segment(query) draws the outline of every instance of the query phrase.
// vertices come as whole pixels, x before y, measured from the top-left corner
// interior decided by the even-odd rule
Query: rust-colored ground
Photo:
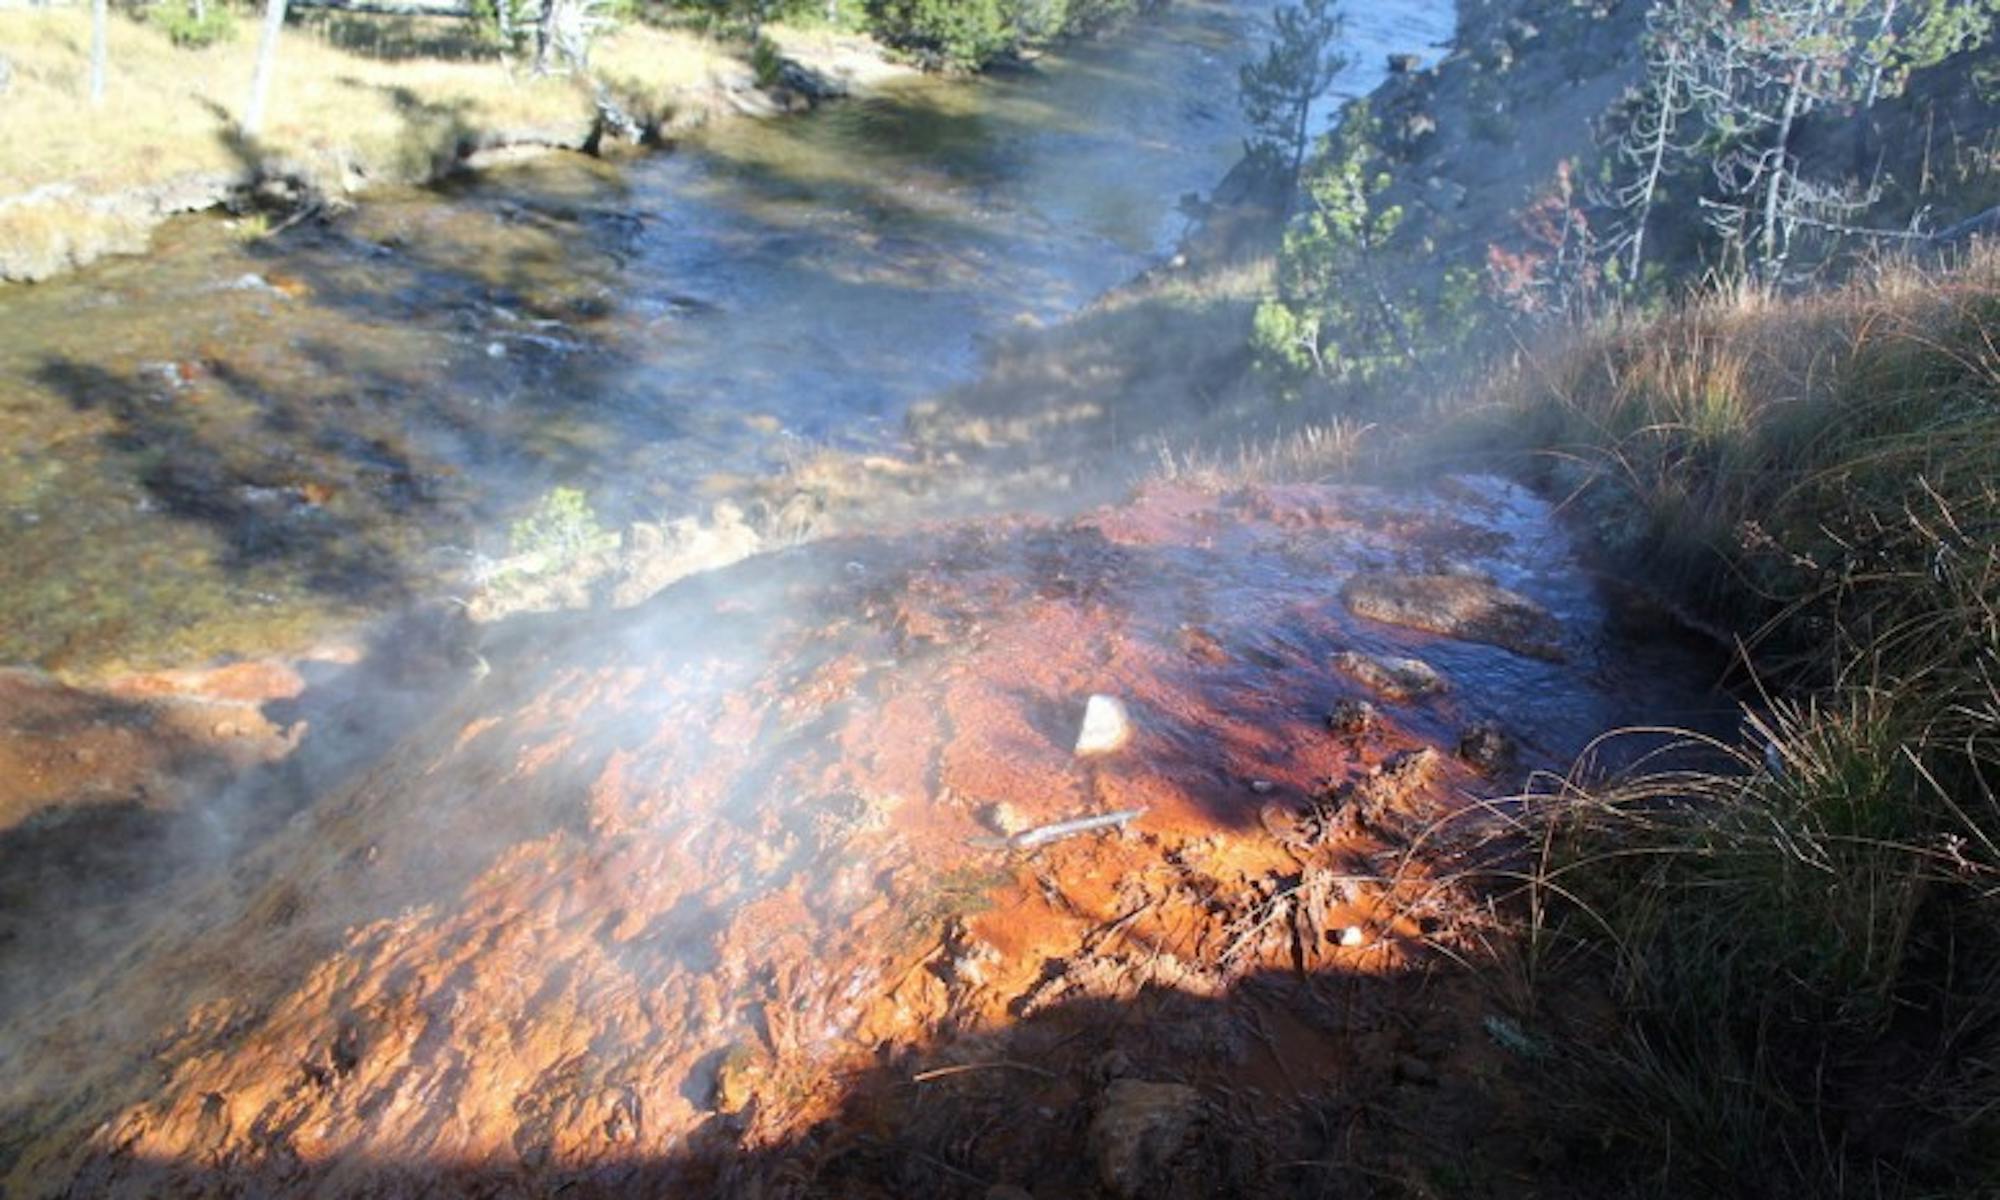
[[[129,679],[101,692],[72,688],[31,672],[0,672],[0,828],[12,828],[49,807],[92,804],[176,806],[195,762],[210,764],[227,774],[282,755],[289,749],[288,731],[276,727],[261,709],[265,701],[294,698],[305,687],[294,670],[271,664],[241,664],[214,672],[163,673]]]
[[[487,651],[494,671],[349,784],[319,799],[220,878],[144,926],[125,953],[0,1033],[0,1162],[7,1194],[662,1195],[1031,1195],[1422,1194],[1467,1178],[1503,1192],[1536,1172],[1539,1145],[1512,1134],[1516,1053],[1491,985],[1455,964],[1502,956],[1459,869],[1491,823],[1478,804],[1672,690],[1660,664],[1608,634],[1605,607],[1539,506],[1507,486],[1474,480],[1436,496],[1280,486],[1218,496],[1168,488],[1073,523],[994,522],[824,543],[688,580],[633,612],[516,623]],[[1340,595],[1357,573],[1443,582],[1447,603],[1473,578],[1537,631],[1532,655],[1476,640],[1354,616]],[[1334,660],[1344,652],[1422,658],[1444,678],[1442,691],[1399,701],[1370,693]],[[1120,697],[1137,735],[1117,753],[1082,761],[1071,750],[1087,697]],[[995,833],[1133,807],[1146,812],[1126,828],[1010,853]],[[1421,609],[1421,581],[1398,591],[1399,612]]]

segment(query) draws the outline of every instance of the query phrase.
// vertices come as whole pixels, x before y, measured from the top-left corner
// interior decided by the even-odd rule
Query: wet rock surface
[[[1333,663],[1336,668],[1386,699],[1398,702],[1409,702],[1443,690],[1444,682],[1437,672],[1421,659],[1396,656],[1373,656],[1351,651],[1345,651],[1333,657]]]
[[[1358,575],[1347,583],[1343,595],[1349,608],[1358,616],[1461,639],[1488,642],[1532,657],[1560,659],[1559,630],[1549,614],[1533,601],[1483,578],[1466,574],[1414,574],[1381,572]]]
[[[282,756],[291,748],[291,733],[266,717],[261,701],[290,698],[303,686],[295,672],[280,664],[241,664],[218,672],[179,672],[130,677],[105,690],[83,690],[31,671],[0,671],[0,831],[17,827],[51,808],[130,804],[166,808],[177,806],[182,791],[199,783],[201,773],[184,770],[191,760],[207,759],[216,779]]]
[[[1671,683],[1603,635],[1604,614],[1540,505],[1506,485],[1474,479],[1445,496],[1306,486],[1213,493],[1168,487],[1072,522],[1003,521],[825,542],[685,579],[634,610],[513,620],[486,648],[493,670],[354,779],[327,792],[215,881],[139,923],[124,954],[0,1031],[14,1066],[0,1080],[0,1176],[8,1195],[210,1193],[969,1195],[1009,1186],[1037,1195],[1292,1194],[1298,1169],[1375,1120],[1414,1122],[1459,1149],[1491,1133],[1501,1050],[1475,1032],[1484,1001],[1465,976],[1435,974],[1441,947],[1462,958],[1492,952],[1462,870],[1486,845],[1472,798],[1500,788],[1454,756],[1457,731],[1481,719],[1507,722],[1523,766],[1554,766]],[[1349,578],[1427,578],[1469,560],[1541,613],[1535,629],[1571,649],[1562,663],[1356,618],[1340,597]],[[1381,709],[1367,738],[1331,737],[1324,716],[1359,686],[1328,662],[1342,652],[1425,658],[1451,685],[1422,707]],[[1091,695],[1118,696],[1133,718],[1117,754],[1076,758],[1077,723]],[[993,833],[1137,809],[1136,820],[1025,850]]]

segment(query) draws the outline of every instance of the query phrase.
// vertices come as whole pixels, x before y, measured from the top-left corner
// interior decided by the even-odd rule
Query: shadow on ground
[[[135,677],[112,693],[80,690],[28,672],[0,672],[0,702],[7,714],[0,749],[7,777],[0,796],[0,1024],[33,1010],[135,943],[162,910],[184,903],[279,830],[294,814],[379,758],[408,727],[465,684],[476,662],[460,615],[447,608],[424,608],[380,627],[355,652],[358,662],[249,663],[202,672]]]
[[[1531,1067],[1485,1033],[1481,1018],[1501,1010],[1455,965],[1390,976],[1272,971],[1245,979],[1225,996],[1203,997],[1158,987],[1124,1001],[1082,1000],[1047,1009],[998,1030],[960,1035],[931,1051],[900,1050],[843,1077],[834,1114],[775,1142],[759,1138],[756,1105],[710,1120],[677,1146],[659,1149],[642,1110],[628,1101],[607,1103],[599,1145],[585,1162],[565,1162],[534,1142],[530,1124],[516,1140],[514,1161],[483,1167],[376,1157],[227,1159],[204,1165],[109,1158],[85,1164],[72,1185],[79,1194],[208,1196],[266,1194],[494,1196],[941,1197],[1274,1197],[1583,1196],[1588,1186],[1568,1184],[1592,1153],[1581,1135],[1568,1144],[1531,1093]],[[705,1106],[717,1103],[713,1081],[688,1083]]]

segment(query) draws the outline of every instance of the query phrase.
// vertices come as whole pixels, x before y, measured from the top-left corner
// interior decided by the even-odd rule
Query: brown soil
[[[315,1194],[981,1195],[1003,1183],[1040,1195],[1429,1194],[1445,1177],[1524,1192],[1546,1148],[1519,1133],[1519,1040],[1490,1034],[1501,998],[1456,963],[1506,961],[1464,866],[1496,851],[1480,797],[1507,788],[1455,759],[1458,731],[1498,715],[1527,767],[1558,765],[1618,715],[1632,690],[1592,597],[1542,509],[1504,485],[1477,481],[1441,498],[1308,486],[1211,494],[1167,487],[1069,524],[1017,520],[832,541],[689,579],[631,612],[510,622],[488,675],[348,785],[333,789],[218,878],[143,922],[100,970],[0,1031],[0,1166],[8,1195]],[[1356,571],[1438,572],[1450,563],[1486,571],[1549,612],[1563,663],[1355,619],[1338,597]],[[1326,714],[1367,693],[1331,662],[1342,651],[1424,658],[1450,686],[1339,735]],[[1131,826],[1010,853],[989,823],[996,807],[1028,827],[1122,808],[1146,810]],[[1138,729],[1129,746],[1084,763],[1070,753],[1086,697],[1120,697]]]
[[[296,693],[299,677],[288,668],[247,665],[218,672],[213,693],[188,693],[201,682],[192,675],[131,681],[116,691],[83,691],[25,671],[0,672],[0,965],[0,1012],[10,1012],[59,990],[79,963],[115,944],[117,931],[163,876],[162,858],[188,860],[189,814],[237,779],[283,761],[295,750],[304,727],[276,722],[259,701]]]
[[[212,672],[165,673],[128,679],[100,691],[83,691],[30,671],[0,671],[0,803],[0,830],[12,829],[47,809],[73,806],[137,804],[166,808],[179,807],[182,792],[200,776],[192,767],[199,762],[211,763],[219,775],[235,774],[253,764],[280,758],[292,748],[288,730],[277,728],[261,710],[262,702],[295,696],[304,686],[294,669],[280,664],[240,664]]]

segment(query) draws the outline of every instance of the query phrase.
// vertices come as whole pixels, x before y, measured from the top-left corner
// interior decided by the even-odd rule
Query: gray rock
[[[1444,681],[1435,670],[1422,660],[1409,657],[1371,655],[1348,650],[1335,656],[1332,663],[1339,671],[1388,700],[1404,702],[1438,693],[1444,689]]]
[[[1079,758],[1114,752],[1129,743],[1133,735],[1133,725],[1125,705],[1117,698],[1100,693],[1089,696],[1074,752]]]
[[[773,33],[771,45],[776,57],[776,83],[813,103],[876,92],[888,84],[916,74],[909,66],[890,61],[881,46],[868,38],[848,35]]]
[[[1523,655],[1551,661],[1563,661],[1558,628],[1552,617],[1534,601],[1483,579],[1454,574],[1408,574],[1389,572],[1365,572],[1352,577],[1343,590],[1343,599],[1352,613],[1367,619],[1466,640],[1493,644]]]
[[[1500,771],[1515,759],[1514,742],[1495,721],[1482,721],[1469,726],[1460,735],[1458,753],[1461,758],[1482,773],[1491,774]]]
[[[1180,1084],[1121,1079],[1107,1086],[1088,1134],[1089,1151],[1101,1185],[1113,1195],[1127,1200],[1153,1191],[1203,1116],[1203,1101],[1197,1089]]]
[[[1379,716],[1373,705],[1364,700],[1350,698],[1337,702],[1326,718],[1328,727],[1336,734],[1353,737],[1364,735],[1373,730],[1378,724]]]
[[[1129,1057],[1121,1050],[1114,1048],[1101,1055],[1092,1065],[1091,1071],[1093,1078],[1102,1083],[1107,1083],[1124,1078],[1131,1073],[1133,1066]]]
[[[1028,828],[1030,823],[1013,805],[1005,801],[997,801],[986,805],[980,810],[979,819],[988,829],[1002,837],[1010,837]]]

